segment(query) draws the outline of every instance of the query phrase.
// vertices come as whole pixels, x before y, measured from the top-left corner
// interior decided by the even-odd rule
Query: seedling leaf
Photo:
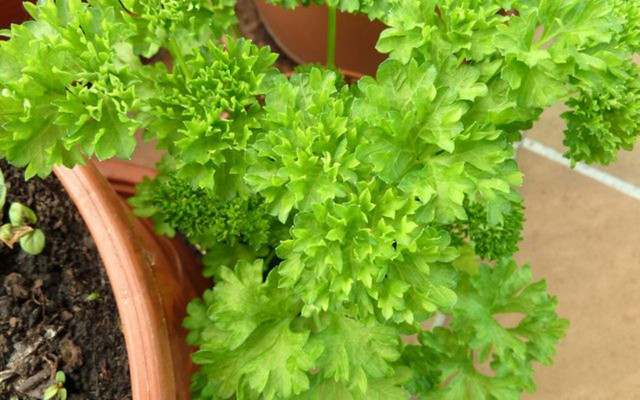
[[[20,245],[23,251],[27,253],[32,255],[36,255],[40,254],[43,250],[46,242],[45,236],[42,230],[37,229],[28,233],[20,238]],[[30,229],[32,228],[26,227]]]
[[[59,390],[58,386],[49,386],[45,391],[44,395],[43,400],[48,400],[52,399],[58,395]]]
[[[63,371],[58,371],[55,376],[55,381],[59,384],[64,384],[66,381],[66,377]]]
[[[13,248],[15,244],[19,241],[26,235],[27,235],[33,231],[33,228],[27,226],[23,226],[17,227],[10,224],[4,224],[0,229],[0,238],[9,248]]]
[[[9,211],[9,218],[12,225],[21,227],[27,225],[31,225],[37,223],[38,219],[34,211],[28,207],[20,203],[15,202],[11,204]]]

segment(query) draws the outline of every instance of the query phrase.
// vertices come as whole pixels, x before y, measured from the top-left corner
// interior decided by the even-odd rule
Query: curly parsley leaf
[[[237,20],[234,10],[235,0],[119,0],[128,13],[130,22],[134,25],[135,34],[132,38],[132,42],[137,53],[149,58],[158,52],[160,48],[170,48],[178,45],[181,51],[188,52],[205,44],[212,40],[220,39]]]
[[[185,65],[191,76],[180,70],[175,74],[167,74],[162,64],[153,71],[148,71],[149,79],[155,81],[157,90],[149,100],[150,108],[145,115],[147,121],[146,137],[158,139],[160,149],[167,149],[173,160],[176,176],[195,185],[214,189],[223,199],[248,192],[242,179],[247,167],[244,153],[254,138],[262,113],[258,97],[264,94],[272,76],[277,71],[272,67],[277,57],[266,48],[259,48],[245,39],[227,41],[226,46],[210,43],[197,49],[194,54],[185,56]]]
[[[316,342],[324,348],[323,352],[317,363],[320,373],[325,379],[343,383],[347,387],[362,394],[366,394],[369,380],[376,379],[382,379],[393,375],[393,369],[391,363],[400,357],[398,333],[396,329],[381,324],[374,320],[358,320],[336,314],[329,314],[326,329],[312,335],[311,342]]]
[[[454,309],[450,328],[437,328],[431,332],[425,332],[420,335],[420,341],[427,349],[425,354],[436,353],[439,360],[437,367],[441,374],[441,382],[447,382],[434,391],[427,393],[425,399],[518,399],[521,391],[535,391],[535,385],[532,379],[534,361],[550,366],[552,357],[555,353],[555,345],[566,333],[568,322],[558,317],[556,311],[557,300],[547,294],[545,281],[531,283],[531,272],[528,266],[520,268],[511,260],[503,260],[493,268],[483,264],[476,275],[462,275],[458,289],[459,299]],[[477,367],[489,359],[493,374],[485,374]],[[505,319],[509,315],[519,315],[521,319],[511,326]]]
[[[245,198],[238,197],[231,200],[226,200],[219,197],[210,189],[194,187],[188,183],[174,177],[161,177],[152,180],[146,179],[137,186],[137,194],[129,201],[134,207],[136,215],[153,219],[157,231],[172,237],[176,230],[184,234],[191,242],[196,243],[202,248],[208,249],[220,243],[233,247],[239,243],[244,243],[256,251],[271,241],[270,232],[275,221],[268,214],[261,198],[257,196]]]
[[[107,158],[115,156],[129,158],[135,146],[134,132],[139,125],[130,115],[139,103],[135,89],[139,82],[133,71],[141,67],[140,61],[134,57],[133,50],[127,40],[132,33],[116,3],[108,5],[100,3],[100,7],[90,7],[78,0],[60,1],[46,0],[36,6],[28,2],[26,6],[35,21],[20,25],[14,25],[8,35],[11,40],[0,43],[0,152],[13,164],[26,168],[27,178],[37,175],[44,177],[50,173],[54,164],[74,165],[83,162],[83,155]]]
[[[566,103],[572,109],[562,115],[567,123],[564,144],[569,148],[567,155],[573,162],[582,161],[607,165],[615,160],[620,150],[632,150],[640,133],[640,70],[636,65],[628,64],[627,78],[621,81],[610,90],[599,92],[582,84],[577,95]]]
[[[456,245],[463,245],[468,238],[473,244],[475,253],[482,259],[494,261],[510,257],[517,252],[519,243],[522,239],[521,233],[524,221],[523,206],[519,203],[512,203],[510,212],[504,214],[503,223],[496,225],[489,225],[488,209],[480,203],[473,203],[465,202],[465,210],[468,219],[443,227],[452,233]]]
[[[240,261],[233,270],[225,268],[220,270],[218,283],[211,293],[205,295],[206,304],[198,300],[189,307],[190,316],[185,322],[185,326],[195,329],[197,333],[190,336],[192,343],[199,345],[200,350],[193,355],[194,362],[203,366],[194,378],[194,398],[205,399],[229,398],[235,393],[245,393],[247,398],[258,399],[261,392],[264,399],[287,398],[299,394],[310,387],[307,371],[312,370],[322,350],[318,345],[309,341],[310,331],[293,331],[291,324],[301,308],[295,297],[283,290],[279,290],[269,281],[263,282],[262,272],[263,268],[262,260],[251,263]],[[214,329],[212,336],[202,322],[206,315]]]

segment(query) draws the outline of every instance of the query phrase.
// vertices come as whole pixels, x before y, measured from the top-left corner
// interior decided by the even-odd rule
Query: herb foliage
[[[387,25],[377,49],[390,55],[375,75],[350,86],[333,70],[309,67],[287,79],[272,66],[278,56],[230,33],[235,23],[232,0],[124,0],[120,3],[106,0],[43,0],[27,8],[36,21],[13,27],[0,47],[0,156],[25,169],[27,177],[49,174],[54,164],[74,165],[87,156],[128,158],[134,149],[136,129],[167,152],[157,179],[143,182],[133,203],[139,215],[153,218],[160,232],[170,236],[179,231],[206,253],[204,275],[215,277],[215,286],[188,306],[189,343],[200,347],[192,359],[203,368],[193,377],[193,396],[198,399],[405,399],[411,394],[423,399],[517,399],[522,391],[535,391],[533,363],[550,364],[557,341],[564,336],[568,323],[556,315],[556,299],[547,294],[544,281],[532,282],[531,269],[512,262],[522,227],[522,203],[515,189],[523,181],[514,158],[514,145],[546,108],[562,100],[568,104],[566,142],[571,161],[610,163],[619,151],[631,149],[639,132],[638,69],[630,56],[640,48],[640,5],[637,1],[347,0],[325,2],[329,7],[379,18]],[[169,50],[176,67],[140,62],[162,48]],[[439,312],[451,317],[448,326],[431,329],[428,321]],[[505,325],[504,314],[520,314],[517,325]],[[417,335],[417,344],[406,345],[402,337]],[[291,8],[298,3],[286,0],[273,2]],[[480,366],[489,362],[490,375]]]

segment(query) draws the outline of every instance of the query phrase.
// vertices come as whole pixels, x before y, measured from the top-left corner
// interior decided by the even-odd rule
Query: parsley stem
[[[327,48],[327,52],[326,61],[328,69],[335,69],[335,59],[336,37],[336,18],[337,14],[336,7],[329,7],[328,18]]]
[[[276,251],[274,248],[271,252],[265,259],[264,265],[268,268],[271,263],[273,259],[276,255]]]
[[[169,43],[169,49],[173,56],[174,60],[187,80],[190,80],[191,78],[190,72],[187,68],[185,60],[178,43],[174,37]]]
[[[238,39],[239,39],[243,37],[243,36],[239,27],[239,25],[235,24],[232,25],[233,32],[235,35],[237,40]]]

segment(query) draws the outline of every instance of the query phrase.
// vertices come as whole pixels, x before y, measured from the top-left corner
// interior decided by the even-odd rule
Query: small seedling
[[[67,400],[67,391],[64,386],[66,379],[64,372],[58,371],[55,376],[55,384],[49,387],[45,390],[43,400],[52,400],[50,399]]]
[[[0,226],[0,241],[5,242],[3,243],[12,249],[16,243],[19,243],[23,251],[32,255],[37,255],[41,253],[44,248],[46,240],[43,231],[32,227],[38,220],[35,212],[25,205],[16,202],[11,204],[9,210],[9,218],[10,222]],[[0,216],[6,202],[6,198],[7,190],[3,175],[0,170]]]
[[[100,300],[101,297],[99,293],[95,292],[92,292],[87,296],[86,301],[90,302],[94,302],[95,301]]]

